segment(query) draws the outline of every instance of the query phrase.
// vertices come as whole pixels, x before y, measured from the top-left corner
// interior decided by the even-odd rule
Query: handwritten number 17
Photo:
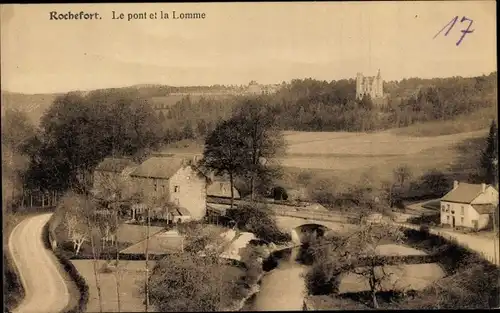
[[[456,46],[460,45],[466,34],[471,33],[475,30],[470,29],[472,25],[473,21],[465,16],[464,15],[460,21],[462,24],[465,20],[466,21],[470,22],[466,29],[461,29],[462,35],[458,41],[456,42]],[[458,19],[458,16],[456,16],[436,34],[433,38],[433,39],[437,37],[441,32],[447,28],[449,29],[445,32],[444,36],[447,36],[456,23]]]

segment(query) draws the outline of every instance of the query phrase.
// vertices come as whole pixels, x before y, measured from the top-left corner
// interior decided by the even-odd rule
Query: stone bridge
[[[274,209],[277,226],[283,231],[292,235],[292,241],[297,244],[301,243],[304,235],[315,233],[320,236],[326,235],[333,232],[338,233],[343,233],[352,231],[356,227],[350,219],[357,218],[353,215],[351,216],[337,213],[325,212],[318,212],[298,210],[278,210]]]

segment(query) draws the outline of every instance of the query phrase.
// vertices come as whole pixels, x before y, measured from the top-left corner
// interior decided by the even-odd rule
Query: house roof
[[[171,235],[166,237],[164,232],[160,232],[153,235],[147,240],[145,239],[119,252],[122,254],[141,254],[145,253],[146,249],[146,241],[148,245],[148,253],[152,255],[161,255],[169,253],[174,253],[182,250],[183,241],[184,239],[182,235],[176,236]]]
[[[173,210],[172,211],[172,215],[177,216],[191,216],[191,215],[190,211],[183,207],[178,207]]]
[[[496,206],[492,204],[473,204],[472,207],[480,214],[486,214],[493,213],[495,209]]]
[[[184,158],[174,157],[151,157],[145,161],[134,170],[130,175],[131,176],[141,177],[156,178],[163,178],[168,179],[174,174],[183,166],[184,162]]]
[[[479,184],[459,183],[457,187],[449,192],[441,198],[441,201],[445,201],[470,204],[474,199],[482,193],[482,186],[483,185]],[[490,185],[486,185],[487,189]]]
[[[126,168],[130,166],[134,166],[138,164],[129,159],[125,158],[114,158],[108,157],[110,158],[105,158],[102,162],[97,165],[95,169],[97,171],[103,171],[120,173]]]

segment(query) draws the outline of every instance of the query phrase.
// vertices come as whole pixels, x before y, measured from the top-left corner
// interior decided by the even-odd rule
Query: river
[[[260,291],[250,298],[242,309],[242,311],[256,311],[299,310],[303,310],[303,300],[306,293],[304,279],[302,276],[306,272],[307,266],[295,261],[301,248],[294,248],[272,253],[276,262],[270,261],[266,261],[264,265],[265,273],[261,281],[260,287]]]

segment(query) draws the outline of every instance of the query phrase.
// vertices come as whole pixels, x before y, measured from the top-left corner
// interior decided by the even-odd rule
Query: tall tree
[[[92,169],[106,156],[115,154],[132,155],[142,150],[153,147],[158,143],[161,132],[160,124],[152,108],[136,93],[111,89],[96,91],[84,96],[79,93],[69,93],[57,98],[43,117],[41,123],[42,133],[40,137],[41,147],[31,155],[30,180],[33,184],[50,189],[64,190],[68,188],[75,188],[83,191],[87,191]]]
[[[268,182],[270,177],[279,175],[280,171],[276,171],[276,164],[270,164],[277,156],[284,154],[285,150],[285,141],[282,133],[278,128],[275,111],[269,104],[271,98],[267,96],[261,96],[254,98],[252,97],[244,98],[240,104],[235,109],[233,117],[236,122],[241,124],[241,129],[248,161],[244,163],[247,167],[246,170],[249,175],[251,195],[252,200],[254,199],[256,182],[259,177],[265,178],[261,183]],[[274,168],[269,165],[275,165]]]
[[[241,128],[242,124],[235,119],[220,122],[208,137],[205,143],[204,154],[201,162],[201,166],[206,169],[215,173],[215,175],[229,175],[231,194],[231,209],[234,204],[234,181],[235,177],[245,174],[246,164],[248,160],[246,147]]]
[[[498,131],[497,126],[495,121],[493,120],[490,126],[489,134],[486,143],[486,147],[482,155],[480,160],[481,176],[484,180],[484,182],[490,184],[494,184],[498,183],[497,179],[498,173]]]

